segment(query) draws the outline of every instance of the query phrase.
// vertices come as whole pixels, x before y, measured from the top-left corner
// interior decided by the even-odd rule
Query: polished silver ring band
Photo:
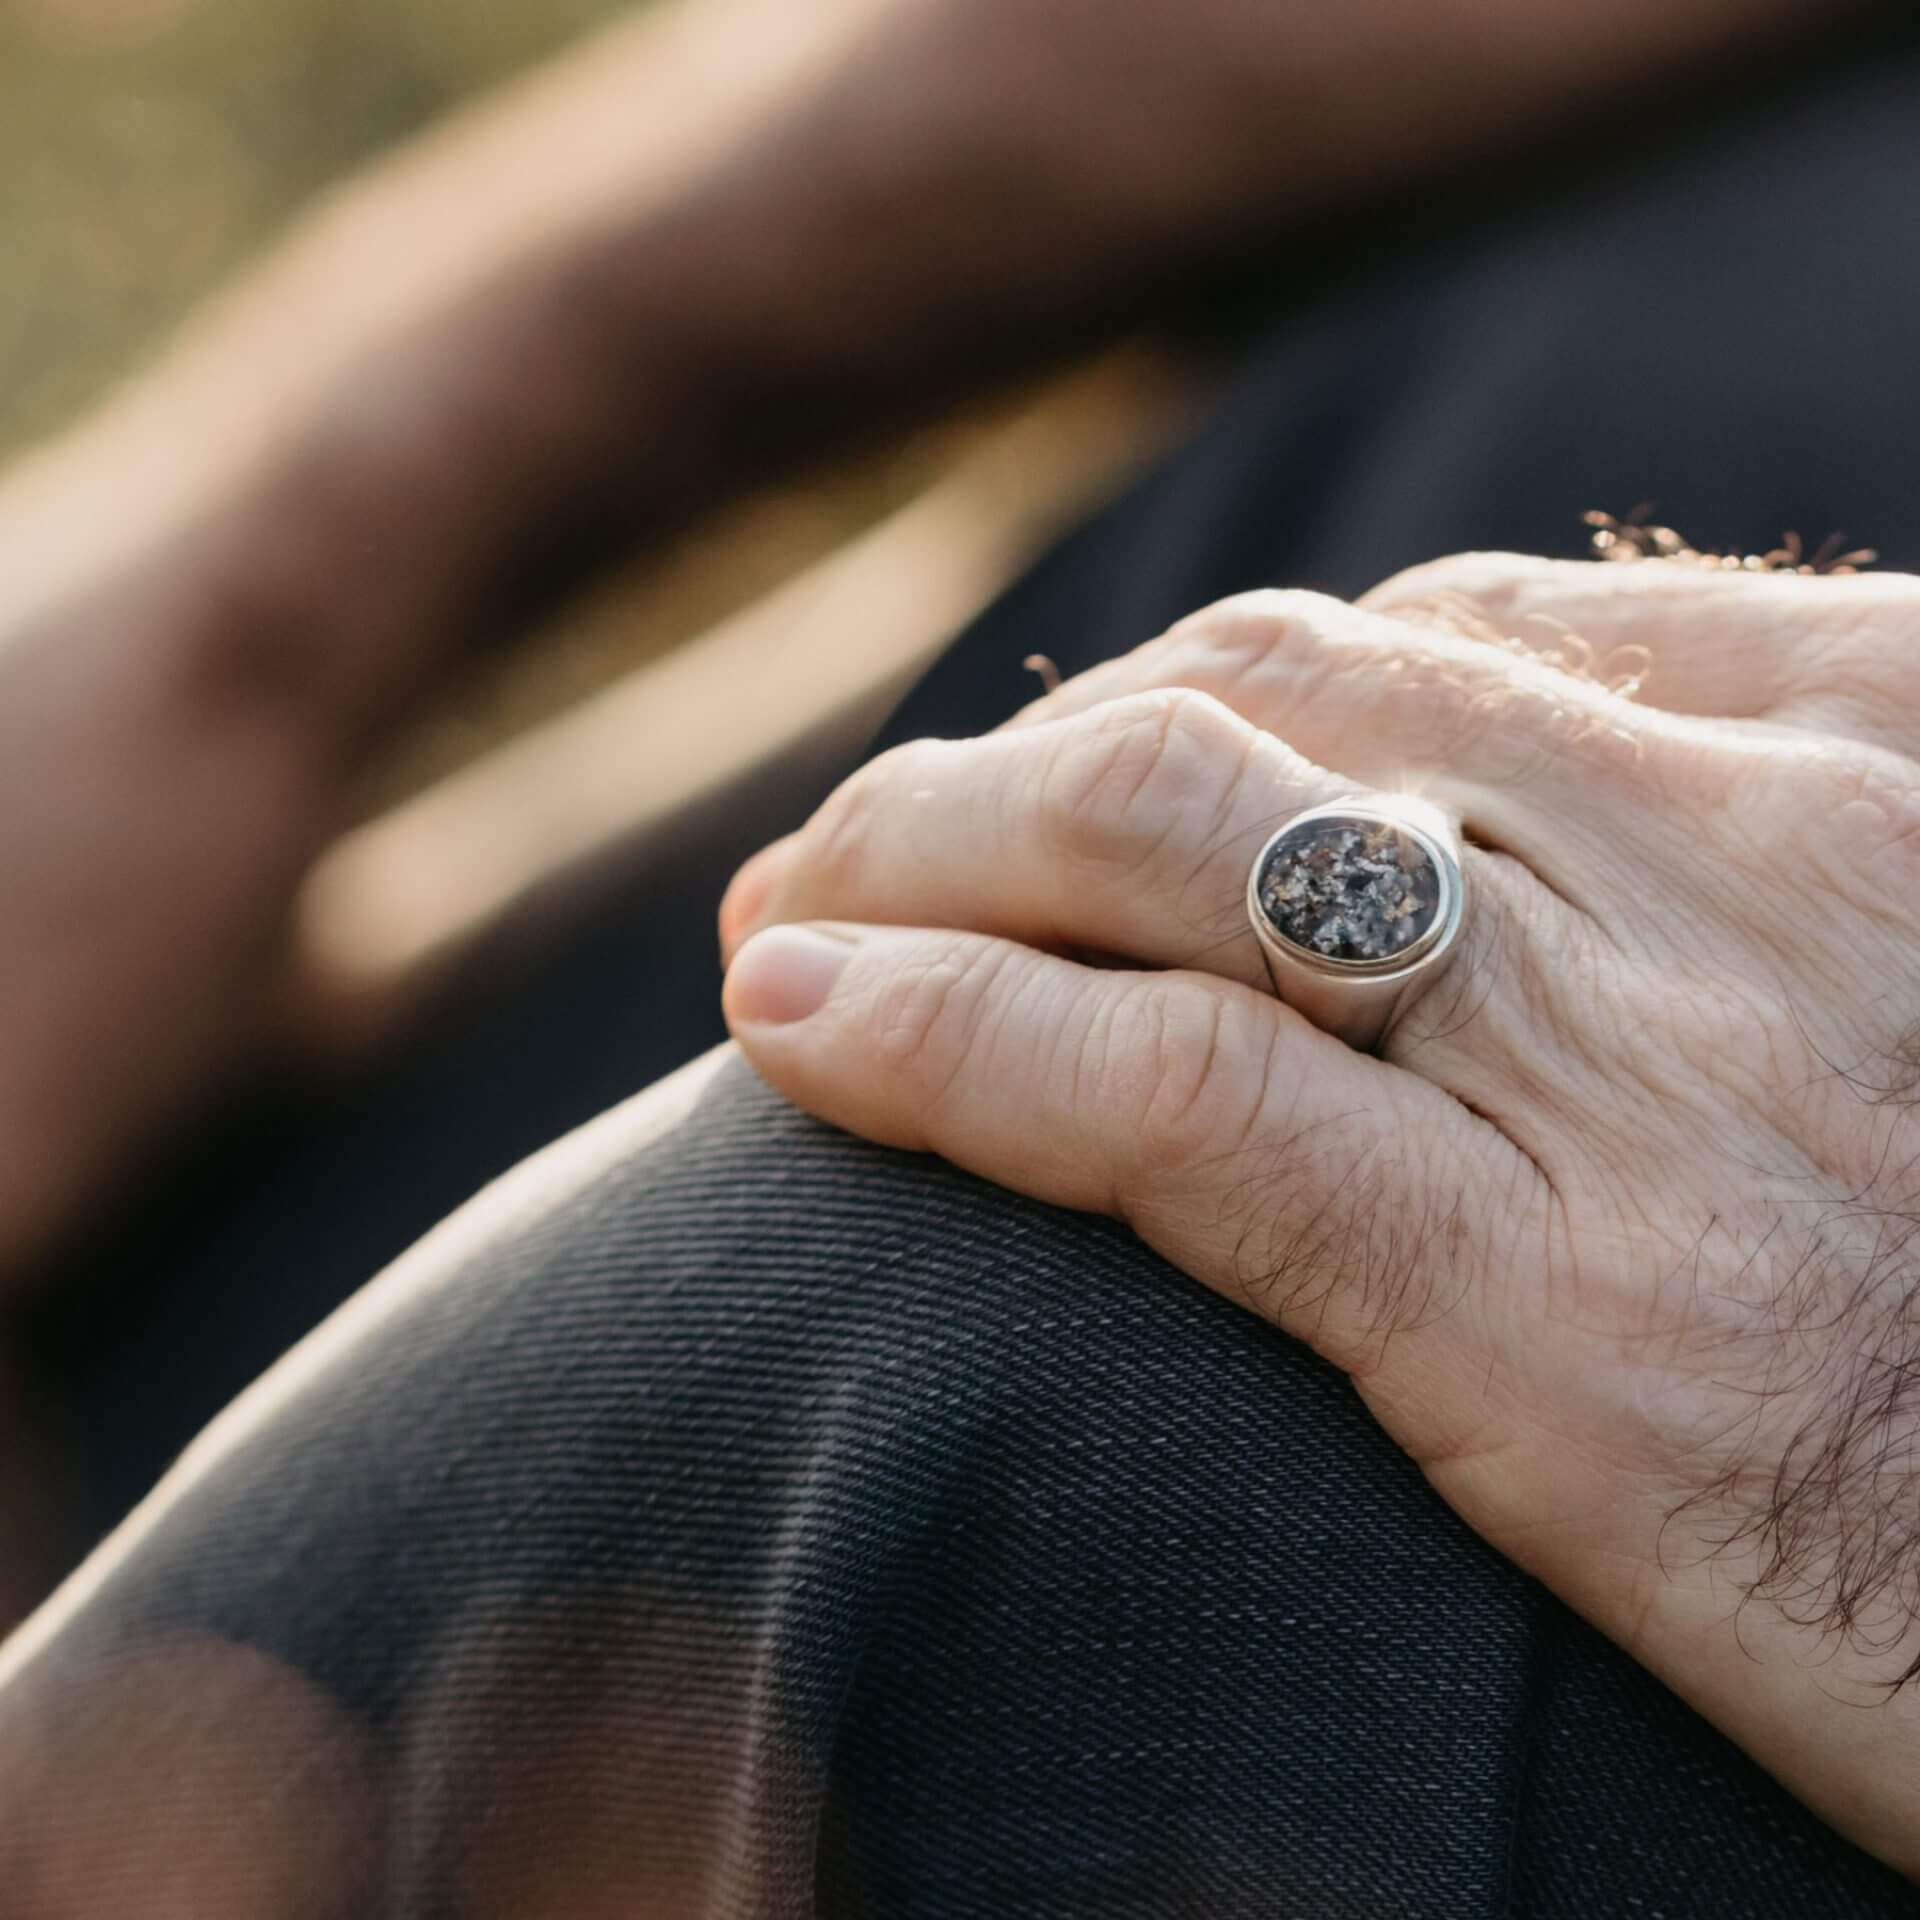
[[[1441,811],[1409,796],[1356,795],[1297,812],[1266,840],[1251,865],[1245,906],[1277,996],[1316,1025],[1360,1050],[1377,1050],[1391,1024],[1437,976],[1458,940],[1466,903],[1458,833]]]

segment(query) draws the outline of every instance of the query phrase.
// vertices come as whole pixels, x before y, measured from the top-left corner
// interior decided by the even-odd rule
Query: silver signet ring
[[[1376,1050],[1393,1020],[1437,976],[1457,942],[1466,906],[1458,830],[1441,810],[1409,797],[1375,795],[1338,800],[1294,814],[1265,842],[1251,865],[1247,887],[1247,911],[1277,996],[1316,1025],[1360,1050]]]

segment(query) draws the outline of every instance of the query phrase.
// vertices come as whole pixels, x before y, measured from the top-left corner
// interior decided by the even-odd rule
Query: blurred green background
[[[263,248],[316,193],[463,102],[647,0],[0,0],[0,441],[0,459],[57,429],[152,354],[202,295]],[[972,435],[956,427],[741,504],[550,624],[535,645],[486,665],[422,727],[373,803],[427,781],[748,603],[924,485]]]
[[[211,284],[263,244],[313,192],[457,104],[622,10],[618,0],[0,0],[0,357],[0,447],[9,450],[56,427],[138,360]]]

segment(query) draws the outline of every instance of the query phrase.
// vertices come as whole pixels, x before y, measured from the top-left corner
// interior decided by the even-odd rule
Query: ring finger
[[[1245,914],[1246,875],[1255,852],[1283,821],[1302,810],[1356,795],[1356,782],[1321,767],[1205,694],[1174,687],[1138,693],[1056,721],[959,742],[921,741],[885,754],[844,785],[804,829],[743,868],[721,913],[727,955],[761,926],[800,919],[964,928],[1059,952],[1096,952],[1152,967],[1195,968],[1264,989],[1270,976]],[[1494,939],[1518,888],[1541,894],[1510,864],[1470,847],[1464,850],[1479,940]]]

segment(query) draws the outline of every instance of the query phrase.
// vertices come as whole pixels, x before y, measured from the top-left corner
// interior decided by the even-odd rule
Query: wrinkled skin
[[[1470,555],[1393,579],[1357,607],[1289,592],[1230,600],[1062,688],[983,740],[915,743],[882,757],[737,878],[722,913],[732,1031],[763,1074],[796,1101],[865,1136],[938,1154],[1047,1201],[1121,1215],[1162,1254],[1327,1355],[1463,1518],[1657,1671],[1834,1823],[1909,1873],[1920,1869],[1920,1467],[1920,1121],[1920,580],[1747,575],[1664,561],[1600,567]],[[1336,1042],[1275,1000],[1241,906],[1248,861],[1286,814],[1366,787],[1419,792],[1464,822],[1470,913],[1463,946],[1369,1057]]]

